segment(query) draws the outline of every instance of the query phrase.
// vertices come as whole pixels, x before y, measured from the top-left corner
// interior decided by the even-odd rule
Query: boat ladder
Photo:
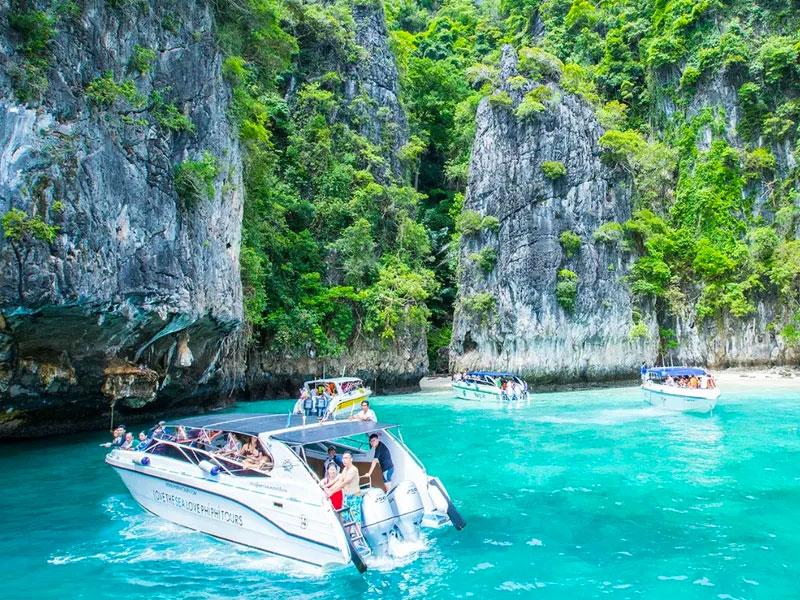
[[[344,507],[335,511],[339,514],[339,515],[344,527],[345,532],[349,537],[354,547],[361,556],[368,556],[371,554],[371,550],[364,537],[355,526],[355,522],[350,519],[350,513],[348,507]]]

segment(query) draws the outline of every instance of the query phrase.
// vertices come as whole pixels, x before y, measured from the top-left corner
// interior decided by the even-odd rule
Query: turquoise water
[[[442,393],[378,397],[374,405],[381,421],[403,423],[403,436],[431,473],[441,476],[468,524],[461,533],[451,529],[429,534],[425,548],[394,569],[374,569],[361,576],[353,569],[328,573],[282,561],[186,530],[145,513],[134,503],[116,474],[103,464],[102,433],[0,446],[3,489],[0,523],[0,569],[6,598],[159,598],[289,598],[293,600],[371,598],[524,598],[772,599],[800,597],[800,390],[762,393],[753,388],[728,391],[713,416],[666,414],[642,406],[637,388],[536,395],[529,405],[514,409],[455,400]],[[290,406],[285,402],[244,404],[240,410],[277,412]]]

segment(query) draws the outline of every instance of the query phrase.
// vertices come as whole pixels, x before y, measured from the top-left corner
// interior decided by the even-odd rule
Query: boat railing
[[[249,468],[233,457],[224,456],[190,445],[198,440],[192,440],[188,442],[179,442],[162,438],[156,438],[156,443],[147,448],[146,453],[154,455],[167,455],[167,457],[181,459],[176,456],[170,456],[166,453],[157,451],[162,445],[180,453],[185,461],[198,466],[203,460],[208,461],[230,476],[269,476],[269,473],[257,468]]]

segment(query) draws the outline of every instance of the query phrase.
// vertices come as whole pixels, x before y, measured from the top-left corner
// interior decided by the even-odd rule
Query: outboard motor
[[[413,482],[409,480],[403,480],[388,493],[389,503],[397,520],[396,527],[405,541],[418,541],[420,537],[420,532],[424,511],[424,506],[419,491]]]
[[[364,492],[362,503],[362,533],[373,552],[377,556],[386,555],[388,547],[389,536],[394,527],[397,520],[394,514],[384,491],[378,488],[370,488]]]

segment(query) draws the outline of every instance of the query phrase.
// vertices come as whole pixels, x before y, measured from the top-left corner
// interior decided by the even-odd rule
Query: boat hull
[[[706,390],[698,389],[675,388],[671,386],[648,385],[644,384],[642,388],[643,400],[653,406],[667,410],[698,413],[710,413],[715,407],[721,392],[717,389],[710,389]]]
[[[174,481],[159,474],[147,473],[148,468],[120,466],[107,460],[119,475],[135,500],[145,509],[153,514],[188,528],[205,533],[219,539],[232,542],[279,556],[319,566],[338,566],[350,563],[350,553],[343,531],[340,535],[331,527],[318,536],[311,518],[305,515],[289,516],[293,520],[297,519],[302,533],[290,530],[286,519],[275,513],[275,506],[285,507],[288,502],[265,497],[259,501],[249,497],[238,499],[231,497],[225,486],[216,481]],[[312,511],[316,508],[309,505],[308,510]],[[219,489],[210,490],[212,486]]]
[[[340,419],[348,417],[359,409],[362,401],[368,400],[371,395],[371,392],[363,392],[359,393],[356,393],[351,397],[346,398],[339,402],[331,412],[334,418]]]
[[[500,402],[519,401],[527,399],[527,394],[523,393],[521,397],[509,396],[496,387],[486,386],[478,386],[474,384],[457,383],[453,383],[452,386],[457,398],[465,400],[489,401]]]

